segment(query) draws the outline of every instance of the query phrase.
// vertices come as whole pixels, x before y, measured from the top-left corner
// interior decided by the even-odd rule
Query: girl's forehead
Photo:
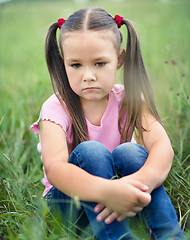
[[[86,42],[91,42],[96,43],[96,40],[101,40],[105,42],[109,42],[113,44],[116,49],[118,49],[118,45],[116,37],[114,33],[110,30],[104,30],[96,31],[88,30],[84,30],[82,31],[76,31],[68,32],[64,33],[61,37],[61,44],[63,48],[66,43],[66,45],[70,44]]]

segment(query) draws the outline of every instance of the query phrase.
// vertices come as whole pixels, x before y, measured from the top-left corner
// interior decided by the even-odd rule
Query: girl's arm
[[[78,167],[68,162],[69,156],[67,145],[66,135],[60,126],[48,121],[41,121],[40,133],[42,148],[42,157],[47,178],[50,183],[58,189],[63,192],[69,196],[73,197],[77,196],[81,200],[87,201],[98,202],[102,203],[117,212],[129,212],[129,216],[132,212],[139,211],[139,209],[146,205],[150,202],[150,195],[138,189],[143,188],[147,188],[138,181],[134,181],[128,180],[124,181],[110,180],[104,179],[90,174]]]
[[[102,186],[106,185],[106,181],[103,182],[101,178],[95,177],[89,174],[78,167],[72,164],[68,163],[69,156],[66,137],[65,133],[61,127],[49,121],[41,121],[40,128],[40,135],[42,147],[42,157],[45,170],[48,181],[59,190],[72,197],[77,196],[82,200],[93,201],[99,201],[100,199],[99,194],[101,196]]]
[[[161,124],[153,117],[145,103],[143,103],[142,125],[147,131],[143,131],[143,137],[144,145],[147,150],[149,154],[147,159],[145,163],[141,169],[137,172],[133,174],[134,179],[138,180],[149,187],[149,192],[160,186],[166,178],[171,168],[174,154],[169,138],[165,130]]]
[[[171,144],[166,132],[161,124],[153,117],[145,103],[143,103],[142,126],[148,131],[144,131],[143,134],[144,145],[147,150],[149,154],[147,159],[145,163],[142,168],[135,173],[125,177],[123,177],[123,180],[137,180],[148,187],[148,192],[151,193],[154,189],[158,187],[163,183],[167,176],[169,172],[171,167],[174,154]],[[125,212],[121,215],[111,209],[106,207],[101,203],[96,206],[95,211],[100,213],[97,218],[97,219],[101,220],[105,219],[105,223],[112,223],[116,219],[120,221],[124,220],[126,216]]]

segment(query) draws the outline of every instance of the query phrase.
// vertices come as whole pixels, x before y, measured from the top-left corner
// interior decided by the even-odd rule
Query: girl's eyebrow
[[[72,58],[68,58],[66,59],[65,60],[65,61],[70,62],[80,62],[82,60]]]

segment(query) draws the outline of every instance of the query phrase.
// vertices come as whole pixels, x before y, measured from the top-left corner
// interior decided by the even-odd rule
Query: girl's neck
[[[83,101],[81,102],[83,111],[86,118],[92,125],[99,126],[101,125],[101,120],[104,113],[107,107],[109,98],[109,95],[105,97],[105,98],[98,101]]]

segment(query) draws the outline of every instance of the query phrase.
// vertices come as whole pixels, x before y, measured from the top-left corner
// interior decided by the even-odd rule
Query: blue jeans
[[[129,175],[139,170],[145,162],[148,156],[148,152],[140,145],[132,143],[124,143],[115,148],[111,154],[101,143],[93,141],[86,141],[77,146],[70,155],[69,162],[80,167],[89,173],[106,179],[112,179],[116,174],[121,177]],[[89,221],[91,226],[92,230],[96,237],[100,240],[136,239],[136,236],[132,232],[127,218],[121,222],[114,221],[113,223],[108,225],[103,222],[99,222],[96,220],[97,214],[93,210],[97,203],[89,202],[81,202],[81,209],[77,208],[75,204],[71,205],[72,199],[53,187],[46,196],[45,198],[49,200],[50,207],[54,208],[54,209],[59,207],[59,212],[61,212],[64,219],[69,219],[69,223],[74,222],[81,230]],[[141,212],[142,218],[152,239],[166,240],[171,239],[179,240],[184,238],[183,234],[178,222],[177,215],[173,206],[163,186],[161,186],[154,190],[151,194],[152,199],[149,205],[144,208]]]

